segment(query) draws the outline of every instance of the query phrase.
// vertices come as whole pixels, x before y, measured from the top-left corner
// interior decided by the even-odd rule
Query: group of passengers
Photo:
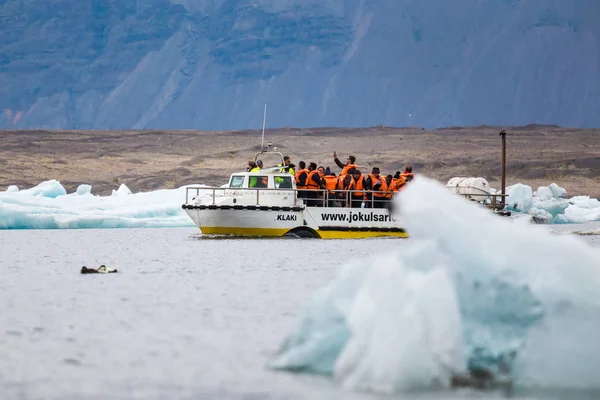
[[[278,164],[281,172],[287,172],[294,175],[299,197],[304,199],[309,206],[349,207],[356,208],[385,208],[395,193],[401,191],[414,177],[411,165],[406,166],[404,172],[397,171],[394,175],[382,176],[378,167],[373,167],[370,174],[364,175],[359,169],[354,156],[349,155],[345,164],[340,161],[334,151],[333,155],[334,163],[343,170],[338,176],[327,167],[319,166],[312,161],[307,165],[303,160],[298,163],[299,170],[295,172],[289,156],[285,156],[283,163]],[[256,163],[250,161],[248,172],[257,172],[264,167],[259,159]]]

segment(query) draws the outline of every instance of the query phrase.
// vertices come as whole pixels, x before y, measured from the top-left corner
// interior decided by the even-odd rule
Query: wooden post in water
[[[502,139],[502,150],[501,173],[501,192],[502,196],[501,201],[502,209],[505,205],[505,199],[506,179],[505,181],[506,175],[506,131],[502,130],[499,134]]]

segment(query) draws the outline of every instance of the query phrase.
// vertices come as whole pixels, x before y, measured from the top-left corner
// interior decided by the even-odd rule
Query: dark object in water
[[[551,224],[552,222],[552,220],[547,218],[536,216],[532,216],[530,222],[536,224]]]
[[[102,265],[96,269],[90,268],[88,268],[85,266],[82,267],[81,272],[83,274],[105,273],[114,273],[118,272],[117,269],[112,268],[108,268],[104,265]]]
[[[477,369],[471,369],[469,375],[454,375],[451,379],[451,387],[456,388],[468,387],[483,390],[489,390],[500,389],[504,390],[507,395],[511,395],[513,388],[513,384],[511,379],[502,379],[495,376],[492,372],[485,369],[475,368]]]

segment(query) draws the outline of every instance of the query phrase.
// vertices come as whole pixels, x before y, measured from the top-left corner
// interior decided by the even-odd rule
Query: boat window
[[[285,189],[291,189],[292,187],[292,180],[291,176],[276,176],[274,179],[276,188]]]
[[[241,188],[243,184],[244,180],[244,176],[232,176],[230,184],[231,189],[232,188]]]
[[[268,186],[268,176],[250,176],[249,181],[249,187],[256,188],[267,188]]]

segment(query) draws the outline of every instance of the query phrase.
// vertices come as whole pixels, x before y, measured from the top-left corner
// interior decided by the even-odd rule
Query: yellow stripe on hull
[[[384,237],[390,237],[409,238],[408,233],[404,232],[392,232],[370,231],[335,231],[317,231],[319,235],[323,238],[328,239],[354,239],[361,238]]]
[[[201,227],[201,233],[208,235],[227,235],[236,236],[259,237],[282,237],[291,230],[289,229],[267,228],[252,228],[230,227]],[[407,232],[393,232],[371,231],[345,231],[327,230],[325,231],[316,231],[321,238],[328,239],[355,239],[362,238],[385,237],[409,238]]]
[[[212,235],[223,235],[246,236],[250,236],[254,237],[258,236],[281,237],[285,235],[290,229],[266,228],[252,228],[230,227],[203,227],[199,228],[203,234]]]

